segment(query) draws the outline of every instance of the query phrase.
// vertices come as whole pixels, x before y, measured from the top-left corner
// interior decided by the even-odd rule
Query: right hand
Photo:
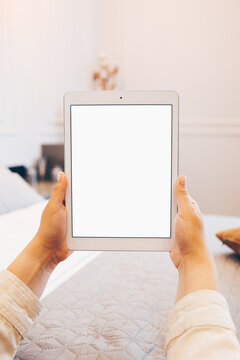
[[[200,261],[203,256],[205,257],[207,250],[204,239],[204,232],[202,216],[198,205],[191,197],[188,193],[186,182],[186,178],[184,176],[180,176],[176,181],[175,186],[175,197],[177,202],[178,208],[178,213],[175,219],[175,241],[174,246],[170,254],[172,260],[174,264],[178,269],[186,262],[190,260],[193,261]]]

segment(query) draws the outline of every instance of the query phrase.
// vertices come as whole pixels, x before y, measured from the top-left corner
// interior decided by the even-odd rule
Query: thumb
[[[56,206],[60,206],[65,203],[64,202],[66,193],[67,185],[67,180],[66,176],[64,172],[59,172],[58,177],[58,181],[56,185],[50,198],[50,202]]]
[[[189,194],[188,194],[186,178],[185,176],[179,176],[175,184],[175,196],[176,200],[179,210],[179,212],[182,212],[188,209],[190,204],[189,201]]]

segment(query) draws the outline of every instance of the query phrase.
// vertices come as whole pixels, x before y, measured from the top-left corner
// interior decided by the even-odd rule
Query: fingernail
[[[57,178],[58,182],[59,180],[60,182],[64,174],[61,170],[58,174]]]
[[[180,175],[179,180],[180,185],[185,186],[186,182],[186,176],[181,176]]]

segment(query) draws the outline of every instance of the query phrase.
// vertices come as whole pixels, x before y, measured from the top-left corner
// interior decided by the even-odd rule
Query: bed
[[[14,360],[41,360],[46,359],[73,360],[77,359],[84,360],[102,359],[107,360],[131,360],[135,359],[158,360],[164,359],[165,320],[174,303],[177,281],[177,272],[173,266],[167,253],[87,252],[74,252],[64,263],[60,264],[53,274],[46,288],[42,300],[44,307],[39,319],[21,342]],[[205,215],[204,219],[207,241],[213,254],[219,275],[221,289],[228,301],[239,336],[240,332],[240,258],[219,242],[215,237],[216,232],[225,228],[239,226],[240,218],[209,215]],[[36,231],[39,223],[41,213],[47,201],[40,199],[31,205],[0,215],[0,232],[3,245],[0,257],[0,264],[3,269],[13,259],[32,237]]]

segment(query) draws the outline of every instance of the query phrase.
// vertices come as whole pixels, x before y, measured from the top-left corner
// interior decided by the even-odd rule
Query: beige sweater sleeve
[[[168,319],[167,323],[166,340],[165,349],[167,360],[203,360],[207,359],[216,360],[224,360],[228,359],[235,360],[240,360],[240,347],[236,335],[234,325],[229,312],[228,305],[225,299],[219,292],[211,290],[199,290],[188,295],[177,302]]]
[[[17,347],[21,339],[25,334],[36,319],[41,309],[41,305],[38,299],[26,285],[14,275],[10,272],[6,270],[0,271],[0,360],[13,359]]]

